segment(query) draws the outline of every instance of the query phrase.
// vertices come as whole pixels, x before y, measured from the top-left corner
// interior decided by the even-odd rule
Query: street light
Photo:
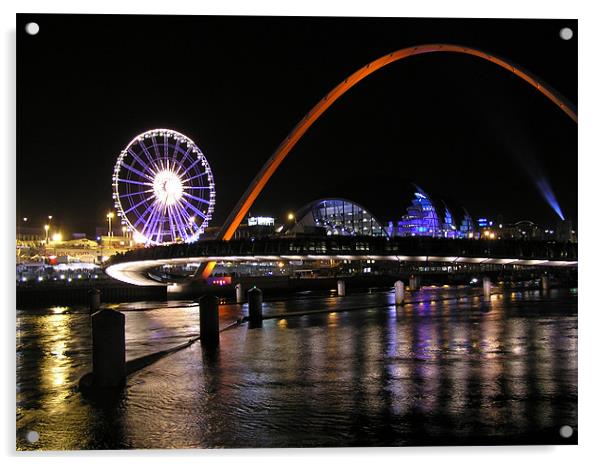
[[[295,218],[295,217],[294,213],[289,213],[287,217],[289,221],[293,221]]]
[[[24,240],[24,233],[22,229],[23,226],[22,225],[18,225],[17,232],[17,240]],[[27,217],[23,217],[25,218],[22,218],[23,223],[27,223],[28,218]]]
[[[113,212],[109,212],[106,216],[108,221],[108,236],[111,237],[112,233],[111,226],[111,222],[114,217],[114,213]]]

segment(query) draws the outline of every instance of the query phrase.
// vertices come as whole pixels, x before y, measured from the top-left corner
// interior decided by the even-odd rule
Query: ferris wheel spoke
[[[118,178],[117,181],[127,183],[139,185],[153,186],[153,184],[149,182],[143,182],[130,180],[128,179]]]
[[[120,195],[121,198],[128,198],[137,195],[141,195],[152,192],[155,190],[153,189],[149,189],[147,190],[139,191],[131,193],[123,194]]]
[[[181,174],[180,172],[181,166],[182,168],[182,163],[178,161],[177,157],[178,153],[180,150],[180,140],[178,139],[177,138],[173,153],[171,157],[173,161],[173,166],[177,167],[176,168],[176,173]]]
[[[183,181],[184,183],[189,182],[195,179],[208,175],[209,174],[205,171],[201,173],[188,178]]]
[[[147,158],[149,162],[149,166],[153,166],[155,169],[155,171],[159,171],[160,169],[152,155],[149,151],[147,147],[145,146],[143,140],[142,142],[141,140],[140,145]]]
[[[144,203],[147,203],[149,200],[150,199],[154,198],[154,195],[148,198],[144,198],[143,200],[123,212],[126,214],[136,209],[141,205]]]
[[[178,209],[180,217],[182,221],[182,224],[186,233],[186,240],[188,240],[193,233],[194,235],[194,229],[191,227],[194,223],[191,216],[184,207],[181,203],[178,203]],[[190,234],[187,232],[190,231]]]
[[[192,211],[198,215],[204,220],[207,218],[207,215],[198,209],[192,204],[185,199],[184,200],[183,198],[179,200]]]
[[[191,235],[195,235],[199,229],[203,229],[194,221],[194,216],[190,215],[190,213],[185,209],[187,208],[183,207],[183,211],[184,211],[187,217],[187,226],[189,230],[190,228],[191,234]],[[202,216],[202,214],[200,211],[201,215],[199,216]]]
[[[156,237],[156,241],[160,243],[163,235],[163,222],[164,224],[163,217],[162,216],[161,220],[158,225],[157,230]]]
[[[161,210],[157,202],[153,202],[151,206],[151,211],[148,217],[148,220],[146,221],[142,230],[142,234],[146,237],[150,238],[153,234],[156,224],[158,215],[160,214]]]
[[[131,148],[127,150],[129,151],[128,152],[134,159],[134,160],[138,162],[144,169],[149,171],[152,175],[156,174],[154,170],[151,167],[151,165],[146,164]]]
[[[186,149],[185,153],[183,150],[180,150],[180,153],[183,153],[182,159],[180,160],[178,160],[176,154],[174,154],[174,159],[179,163],[183,165],[192,150],[192,146],[190,146]]]
[[[186,173],[187,172],[182,162],[181,162],[174,158],[172,161],[172,165],[175,169],[176,175],[177,173],[179,177],[183,177]]]
[[[185,174],[191,171],[192,168],[202,160],[199,158],[198,158],[192,162],[186,169],[184,174]]]
[[[164,134],[163,137],[163,152],[165,157],[169,159],[168,144],[169,146],[168,141],[169,138],[167,134]]]
[[[167,206],[168,216],[170,227],[172,241],[175,241],[177,236],[176,237],[176,232],[174,222],[174,216],[172,212],[171,211],[171,207]]]
[[[153,213],[153,216],[149,220],[149,227],[148,238],[152,238],[153,235],[157,237],[158,241],[158,235],[163,219],[163,208],[156,208]]]
[[[155,153],[155,159],[159,165],[161,170],[165,169],[161,160],[161,155],[160,151],[158,147],[158,144],[155,137],[151,137],[153,149]]]
[[[123,167],[139,175],[140,176],[145,178],[152,182],[153,180],[153,178],[145,173],[142,172],[125,163],[122,163],[122,167]]]
[[[191,215],[188,211],[183,205],[182,209],[186,216],[186,224],[188,228],[191,232],[191,235],[195,235],[201,228],[201,226],[200,226],[196,223],[194,215]]]
[[[182,186],[183,189],[196,190],[209,190],[212,188],[208,186]]]
[[[147,208],[138,218],[134,224],[134,228],[143,220],[144,220],[147,214],[147,213],[151,212],[151,216],[154,207],[156,203],[156,199],[155,202],[151,203]],[[149,217],[150,219],[150,214]]]
[[[186,228],[186,222],[182,215],[182,206],[176,203],[172,207],[173,210],[175,210],[175,217],[176,223],[180,232],[180,237],[184,240],[188,240],[188,234]]]
[[[195,196],[187,192],[183,192],[182,195],[204,203],[208,204],[212,203],[210,201],[200,197]]]

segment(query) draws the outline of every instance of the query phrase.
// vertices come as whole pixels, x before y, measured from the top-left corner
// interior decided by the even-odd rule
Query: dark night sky
[[[111,175],[117,155],[136,134],[159,126],[174,129],[192,138],[206,155],[215,176],[217,196],[213,225],[220,224],[277,145],[312,106],[345,77],[372,60],[397,49],[429,42],[455,43],[482,49],[522,65],[577,105],[577,22],[573,20],[504,20],[230,17],[26,15],[17,18],[17,215],[30,217],[32,226],[41,224],[49,213],[68,231],[93,231],[111,207]],[[531,219],[544,224],[555,224],[556,216],[540,195],[526,168],[545,173],[566,216],[577,220],[577,125],[535,89],[496,65],[461,54],[426,54],[392,64],[364,80],[333,105],[299,142],[252,208],[253,214],[270,214],[282,219],[285,213],[321,196],[342,196],[361,203],[383,220],[398,219],[407,207],[409,182],[416,182],[432,194],[465,205],[475,217],[502,214],[507,221]],[[25,35],[24,24],[32,20],[41,24],[38,36]],[[576,33],[571,41],[560,40],[558,31],[568,25]]]

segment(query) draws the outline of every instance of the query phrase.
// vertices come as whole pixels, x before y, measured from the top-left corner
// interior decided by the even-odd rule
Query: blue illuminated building
[[[478,236],[473,219],[464,208],[458,210],[456,216],[444,201],[436,201],[419,186],[414,185],[410,205],[406,207],[406,214],[397,222],[390,221],[386,228],[382,227],[377,218],[364,207],[354,202],[339,198],[330,198],[322,199],[311,202],[296,212],[294,216],[296,222],[286,228],[285,234],[322,236],[337,235],[362,236],[382,236],[395,237],[422,236],[446,238],[477,238]]]
[[[466,210],[467,209],[463,209],[463,216],[459,232],[459,237],[466,237],[470,238],[475,232],[475,227],[474,222],[472,218]]]
[[[444,203],[444,213],[442,227],[442,231],[443,237],[450,238],[454,238],[458,237],[459,232],[458,231],[453,217],[448,207]]]
[[[475,230],[474,223],[467,211],[463,208],[463,214],[459,229],[450,208],[442,201],[438,208],[431,197],[421,188],[415,185],[415,189],[411,203],[407,208],[407,212],[400,221],[394,222],[389,222],[387,230],[389,236],[422,236],[452,238],[462,238],[473,237]]]

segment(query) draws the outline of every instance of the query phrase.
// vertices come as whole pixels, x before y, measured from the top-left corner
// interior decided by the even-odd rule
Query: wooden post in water
[[[121,386],[125,383],[126,375],[125,344],[125,314],[112,310],[105,309],[97,312],[92,315],[92,335],[93,383],[95,387],[117,387]]]
[[[219,310],[218,312],[219,299],[217,296],[205,294],[199,300],[199,314],[200,336],[201,344],[208,346],[215,346],[219,345]]]
[[[101,291],[97,289],[93,288],[95,289],[90,289],[88,292],[89,310],[90,314],[92,314],[97,311],[98,311],[100,307],[100,303]]]
[[[262,313],[263,295],[262,291],[255,287],[254,287],[247,292],[248,300],[248,305],[249,319],[250,327],[261,327],[263,319]]]

